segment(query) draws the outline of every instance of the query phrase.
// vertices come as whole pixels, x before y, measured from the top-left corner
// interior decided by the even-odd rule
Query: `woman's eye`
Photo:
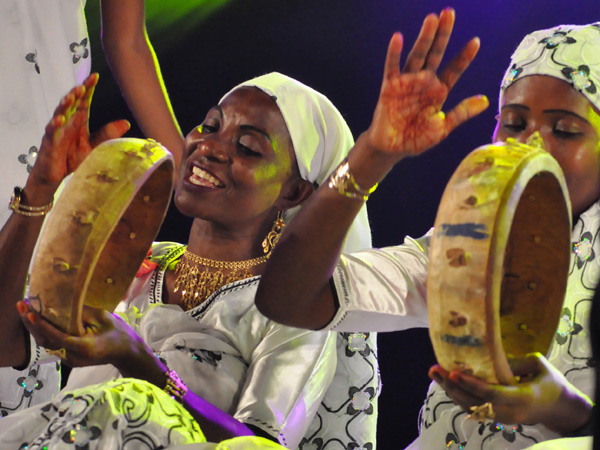
[[[247,156],[258,157],[262,156],[261,153],[257,152],[246,146],[240,143],[238,143],[238,146],[241,152]]]
[[[201,133],[213,133],[217,131],[218,131],[218,126],[211,124],[204,124],[199,127],[200,134]]]
[[[524,130],[525,130],[526,126],[524,123],[515,123],[505,122],[501,125],[506,129],[507,129],[512,132],[520,132]]]
[[[563,129],[555,128],[553,131],[555,135],[556,135],[561,138],[566,139],[574,139],[580,136],[582,133],[578,131],[567,130]]]

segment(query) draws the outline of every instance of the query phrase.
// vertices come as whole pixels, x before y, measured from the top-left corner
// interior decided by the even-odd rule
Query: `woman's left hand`
[[[83,320],[86,334],[79,336],[70,335],[58,329],[30,307],[26,302],[21,301],[16,304],[23,323],[39,345],[52,350],[64,349],[61,359],[71,366],[76,367],[105,364],[112,364],[118,368],[124,376],[128,376],[128,368],[140,363],[141,359],[149,356],[155,359],[150,350],[138,334],[121,317],[104,310],[85,306],[83,310]]]
[[[592,401],[574,386],[541,354],[535,352],[522,359],[511,360],[511,366],[514,374],[520,377],[520,382],[515,385],[507,386],[491,384],[456,370],[449,372],[437,365],[430,369],[429,376],[444,388],[449,397],[466,411],[471,412],[473,408],[487,403],[491,403],[495,422],[507,424],[535,424],[540,423],[553,430],[562,433],[571,432],[584,426],[590,420]]]

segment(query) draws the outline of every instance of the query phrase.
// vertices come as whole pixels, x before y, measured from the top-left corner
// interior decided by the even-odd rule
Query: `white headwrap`
[[[332,171],[340,164],[354,144],[353,137],[349,128],[339,111],[326,97],[313,89],[285,75],[274,72],[242,83],[227,93],[221,100],[239,87],[255,86],[274,98],[282,114],[291,137],[301,177],[306,180],[321,185]],[[371,247],[371,235],[365,206],[364,204],[348,232],[343,251],[352,252]],[[295,208],[286,212],[285,218],[288,222],[299,208]]]
[[[562,25],[549,29],[537,31],[527,35],[522,41],[512,56],[510,66],[506,72],[501,85],[499,107],[502,105],[504,90],[516,80],[529,75],[546,75],[561,79],[571,84],[574,88],[585,96],[596,108],[600,111],[600,22],[592,24],[579,26],[573,25]]]

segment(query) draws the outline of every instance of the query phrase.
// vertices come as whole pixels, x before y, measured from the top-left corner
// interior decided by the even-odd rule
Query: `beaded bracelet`
[[[21,203],[22,199],[23,189],[19,187],[15,187],[14,192],[9,202],[9,208],[13,210],[17,214],[30,217],[35,217],[44,216],[52,209],[53,205],[53,201],[52,201],[46,205],[40,206],[31,206],[25,205]]]
[[[168,394],[175,400],[182,404],[183,398],[188,390],[187,386],[183,382],[178,375],[174,370],[169,370],[165,372],[166,380],[166,385],[164,391]]]
[[[359,186],[350,170],[349,164],[347,158],[345,158],[335,171],[330,175],[328,186],[333,189],[336,189],[340,194],[350,198],[357,198],[366,201],[371,193],[377,189],[378,183],[369,189],[365,190]]]

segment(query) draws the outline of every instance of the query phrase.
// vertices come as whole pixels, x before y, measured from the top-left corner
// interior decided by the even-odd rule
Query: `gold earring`
[[[277,217],[274,223],[272,228],[269,232],[265,238],[262,243],[263,251],[266,254],[270,254],[270,253],[277,243],[283,230],[285,227],[285,223],[283,219],[283,215],[282,211],[278,211]]]

